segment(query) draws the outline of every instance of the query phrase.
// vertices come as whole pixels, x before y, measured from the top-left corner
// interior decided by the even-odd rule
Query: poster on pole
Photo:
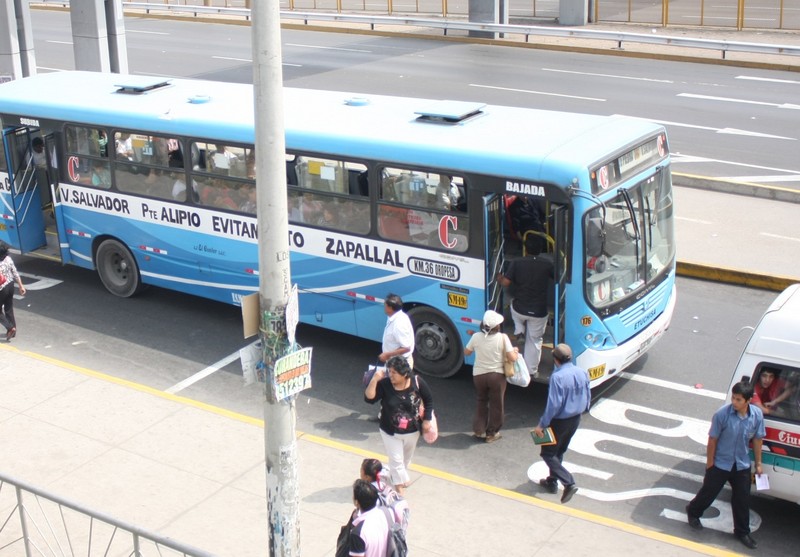
[[[308,347],[284,356],[275,362],[272,384],[272,400],[276,402],[284,400],[298,393],[303,390],[311,387],[311,375],[310,377],[312,348]]]

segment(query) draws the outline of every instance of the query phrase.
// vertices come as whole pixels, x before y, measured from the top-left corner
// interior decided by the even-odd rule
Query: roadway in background
[[[303,31],[283,30],[284,82],[289,86],[474,101],[598,114],[621,114],[661,122],[667,127],[674,159],[673,171],[728,180],[739,180],[800,191],[800,159],[796,156],[800,126],[800,77],[792,72],[643,59],[451,42],[397,36],[387,37]],[[250,28],[246,26],[126,17],[130,72],[252,83]],[[74,68],[67,13],[36,10],[32,12],[38,71],[57,71]]]

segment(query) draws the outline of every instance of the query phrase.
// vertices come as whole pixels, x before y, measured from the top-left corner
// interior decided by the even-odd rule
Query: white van
[[[766,431],[763,447],[763,470],[769,477],[770,488],[765,494],[800,504],[800,284],[794,284],[781,293],[765,312],[752,334],[744,349],[732,378],[731,386],[740,381],[751,381],[757,389],[750,404],[759,404],[764,411]]]

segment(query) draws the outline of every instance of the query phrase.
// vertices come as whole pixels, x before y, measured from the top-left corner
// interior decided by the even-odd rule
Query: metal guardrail
[[[606,41],[614,41],[621,50],[625,43],[635,43],[703,49],[720,51],[723,59],[728,52],[800,56],[800,46],[679,37],[657,34],[648,34],[556,27],[482,23],[443,19],[320,12],[281,11],[281,20],[299,20],[306,24],[310,22],[339,22],[351,25],[366,25],[372,30],[377,26],[408,26],[432,29],[441,29],[445,36],[450,31],[483,32],[493,36],[522,35],[527,43],[531,37],[540,36]],[[159,4],[136,2],[122,2],[125,9],[155,13],[186,13],[194,15],[217,15],[250,19],[250,10],[245,8],[234,8],[178,4]],[[68,6],[70,2],[63,0],[53,1],[43,0],[35,3]]]
[[[0,555],[32,557],[36,555],[51,555],[55,557],[73,557],[77,555],[123,555],[129,557],[172,556],[195,557],[216,557],[210,553],[128,523],[36,487],[23,481],[0,473],[0,509],[11,509],[6,516],[0,516]]]

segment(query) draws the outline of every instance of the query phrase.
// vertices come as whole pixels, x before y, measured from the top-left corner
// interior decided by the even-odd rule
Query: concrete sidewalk
[[[252,557],[268,555],[263,425],[261,421],[31,353],[4,344],[0,346],[0,445],[3,449],[3,472],[112,516],[222,556]],[[415,465],[407,495],[412,511],[408,540],[414,557],[451,556],[647,555],[674,556],[735,554],[560,505],[556,496],[531,497]],[[304,557],[332,556],[339,529],[351,511],[351,486],[364,456],[384,457],[337,442],[298,432],[301,544]],[[13,506],[8,489],[0,490],[0,509],[7,517]],[[21,542],[15,542],[0,555],[25,555]],[[0,530],[0,548],[13,540],[11,527]]]

